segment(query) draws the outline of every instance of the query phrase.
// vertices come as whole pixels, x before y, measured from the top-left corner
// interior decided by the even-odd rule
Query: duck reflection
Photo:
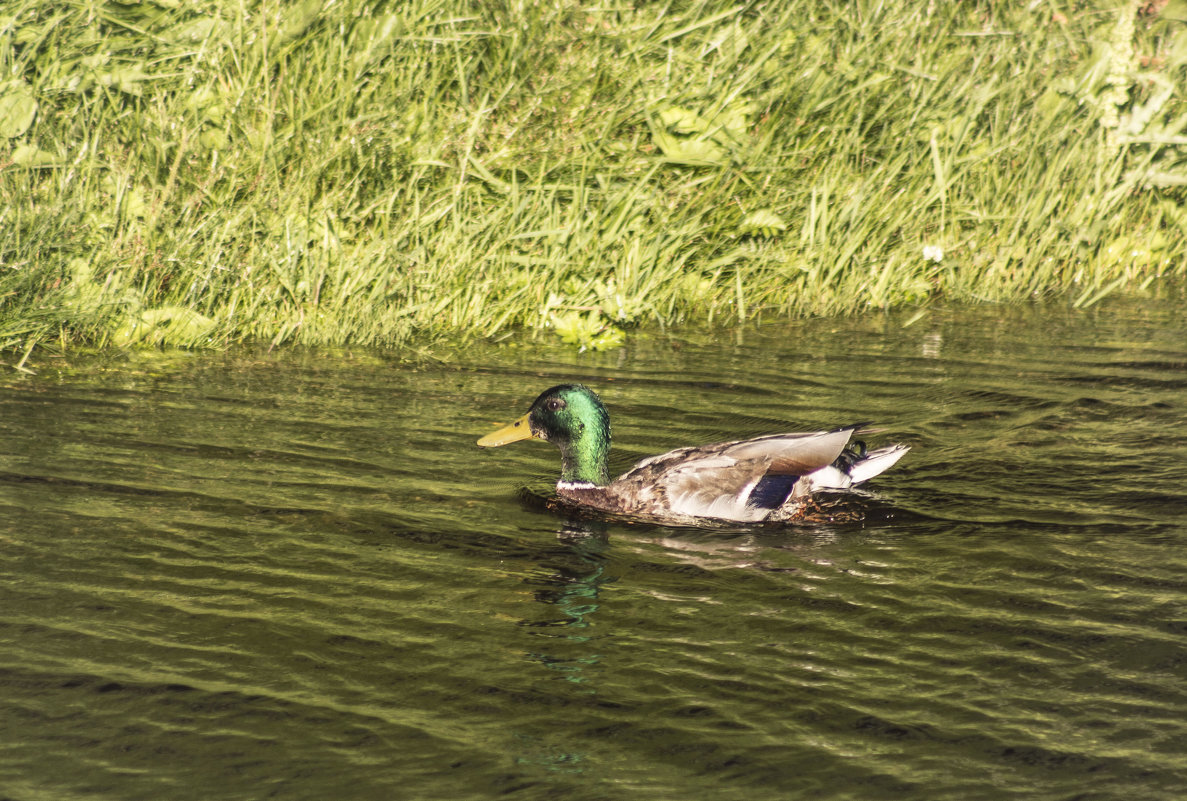
[[[559,529],[557,535],[558,545],[539,558],[539,569],[524,579],[524,583],[532,587],[535,600],[554,609],[556,614],[538,619],[520,621],[520,625],[534,630],[532,634],[552,640],[551,644],[543,643],[540,649],[528,652],[529,658],[562,675],[570,682],[585,683],[585,669],[600,662],[599,654],[588,652],[584,645],[595,638],[588,632],[592,617],[598,610],[600,589],[615,579],[606,575],[606,552],[608,541],[606,527],[595,522],[570,519]],[[574,645],[581,646],[579,652],[573,653],[571,649]]]

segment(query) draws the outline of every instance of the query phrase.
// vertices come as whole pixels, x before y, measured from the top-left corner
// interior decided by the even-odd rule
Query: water
[[[7,799],[809,799],[1180,799],[1187,782],[1187,331],[1180,300],[1129,300],[1080,314],[1054,308],[937,309],[905,328],[905,314],[654,337],[612,354],[577,355],[557,347],[472,349],[461,366],[408,367],[376,354],[271,354],[43,361],[35,378],[6,373],[0,384],[0,643],[0,797]],[[542,388],[570,379],[596,385],[614,416],[617,466],[676,445],[870,420],[915,449],[856,503],[864,521],[772,529],[709,531],[563,520],[536,501],[558,470],[555,450],[535,441],[479,453],[473,440],[521,413]]]

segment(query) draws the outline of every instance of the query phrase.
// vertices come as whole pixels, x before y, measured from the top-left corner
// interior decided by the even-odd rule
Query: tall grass
[[[946,297],[997,301],[1064,292],[1080,304],[1184,270],[1183,145],[1187,34],[1153,2],[952,3],[845,0],[610,2],[593,6],[573,0],[359,0],[143,2],[14,0],[0,11],[0,347],[23,348],[37,342],[218,344],[235,341],[402,344],[419,338],[493,336],[521,327],[549,327],[582,346],[611,347],[630,324],[851,312]]]

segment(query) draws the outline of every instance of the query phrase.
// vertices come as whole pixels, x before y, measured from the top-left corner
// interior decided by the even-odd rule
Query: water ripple
[[[619,353],[577,355],[563,348],[475,349],[465,367],[395,366],[379,355],[239,354],[53,370],[0,383],[0,505],[8,525],[0,533],[0,785],[6,798],[93,797],[117,799],[676,798],[1051,799],[1177,799],[1187,779],[1187,615],[1187,492],[1179,474],[1187,456],[1187,338],[1177,304],[1142,301],[1073,314],[1050,308],[935,310],[906,328],[896,316],[749,327],[723,338],[712,332],[641,336]],[[479,453],[474,439],[518,414],[543,387],[572,379],[597,386],[614,414],[616,465],[678,445],[869,420],[913,452],[851,503],[854,521],[780,529],[699,530],[560,518],[539,500],[557,473],[556,451],[538,442]]]

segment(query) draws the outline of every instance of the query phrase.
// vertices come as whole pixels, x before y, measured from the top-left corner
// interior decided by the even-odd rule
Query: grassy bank
[[[1184,142],[1187,39],[1178,4],[1115,2],[964,3],[794,0],[779,2],[584,3],[462,0],[135,3],[14,1],[0,13],[0,346],[19,349],[38,342],[217,344],[236,341],[385,344],[545,327],[586,346],[611,346],[630,324],[858,311],[942,297],[999,300],[1062,292],[1081,305],[1185,270]]]

